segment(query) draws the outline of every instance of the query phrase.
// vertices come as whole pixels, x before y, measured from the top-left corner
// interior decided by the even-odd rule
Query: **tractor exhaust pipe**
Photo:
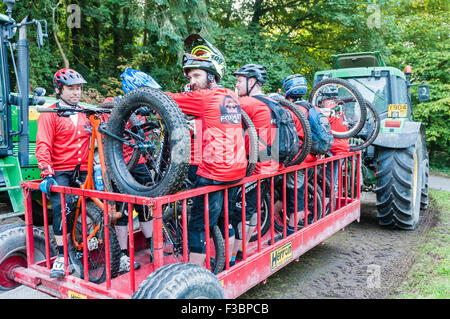
[[[20,95],[19,99],[20,103],[21,134],[19,136],[19,149],[18,156],[21,167],[27,167],[29,164],[29,46],[27,38],[27,25],[22,25],[19,29],[19,39],[17,43],[18,55],[18,83]],[[28,16],[20,22],[25,23],[29,21],[29,16]]]

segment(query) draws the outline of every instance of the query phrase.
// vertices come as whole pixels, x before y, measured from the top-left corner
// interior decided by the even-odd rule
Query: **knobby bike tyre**
[[[147,87],[143,87],[130,92],[123,97],[112,112],[107,125],[107,131],[121,138],[126,134],[125,128],[131,116],[137,109],[145,107],[163,124],[165,128],[163,145],[147,141],[144,135],[141,152],[147,154],[146,168],[153,172],[150,177],[154,179],[152,183],[141,184],[133,177],[128,168],[124,158],[122,141],[105,133],[105,158],[111,177],[118,188],[120,192],[135,195],[153,197],[161,196],[175,192],[181,188],[186,177],[190,161],[191,141],[185,118],[177,104],[168,96],[159,90]],[[156,176],[153,171],[157,165],[155,158],[159,159],[163,158],[165,165],[160,171],[161,175]],[[158,147],[163,148],[154,153],[152,152]]]
[[[350,150],[351,152],[363,150],[369,146],[374,142],[378,135],[380,130],[380,119],[379,114],[371,102],[365,100],[365,104],[369,111],[369,115],[366,120],[366,124],[365,124],[363,129],[357,134],[357,140],[360,135],[363,140],[362,143],[355,145],[350,145]],[[369,133],[370,130],[370,135]]]
[[[311,182],[308,181],[308,225],[314,222],[314,195],[315,191],[314,186]],[[321,219],[323,214],[322,202],[323,196],[322,188],[318,185],[316,189],[317,193],[316,195],[317,213],[317,220]],[[275,215],[274,222],[274,227],[278,232],[283,232],[283,227],[282,223],[283,219],[283,210],[281,210]],[[282,190],[278,190],[275,196],[275,200],[282,200]],[[297,225],[299,229],[304,227],[304,219],[300,219]],[[286,216],[286,223],[290,222],[289,221],[289,216]],[[299,200],[303,200],[304,202],[304,197],[296,199]]]
[[[300,152],[293,160],[285,165],[286,167],[290,166],[297,165],[303,162],[310,152],[312,144],[312,135],[310,126],[309,121],[306,116],[296,104],[288,100],[281,97],[274,96],[273,99],[278,102],[284,107],[288,109],[297,117],[301,124],[303,131],[303,139]]]
[[[246,176],[251,176],[258,162],[259,145],[257,132],[255,127],[249,116],[246,114],[244,110],[241,110],[242,120],[245,133],[249,138],[249,147],[248,162],[246,172]]]
[[[347,131],[343,132],[332,130],[332,133],[335,138],[342,139],[349,138],[354,136],[360,132],[363,127],[365,123],[367,114],[367,110],[364,99],[359,91],[352,84],[347,81],[343,79],[337,78],[333,78],[331,79],[325,79],[319,82],[315,85],[311,91],[309,98],[309,103],[320,108],[322,107],[320,103],[317,103],[317,99],[319,98],[322,93],[321,91],[328,86],[333,86],[342,87],[347,90],[347,92],[351,94],[351,98],[352,102],[358,104],[353,111],[355,113],[359,112],[359,117],[356,123]]]
[[[103,219],[103,211],[92,201],[86,201],[87,237],[91,233],[96,225],[100,226],[96,233],[88,242],[96,241],[98,246],[95,248],[88,249],[88,255],[89,281],[96,283],[103,283],[106,279],[106,268],[105,229]],[[120,247],[115,232],[114,227],[109,227],[109,241],[111,278],[115,277],[119,274],[120,264]],[[83,252],[82,248],[78,249],[75,246],[71,235],[68,242],[69,252],[69,258],[74,274],[82,279],[84,278]],[[81,212],[75,228],[75,238],[78,243],[83,243],[82,235]]]
[[[170,239],[165,236],[164,241],[164,245],[169,247],[170,253],[175,255],[173,256],[179,259],[183,256],[182,241],[183,226],[181,221],[182,213],[181,204],[177,205],[177,209],[176,213],[173,203],[164,207],[163,214],[163,221],[164,225],[175,243],[176,247],[170,247],[174,244],[170,242]],[[214,261],[211,265],[211,271],[215,274],[221,273],[225,266],[225,240],[219,226],[216,225],[210,228],[210,243],[213,253],[211,256]],[[191,208],[187,208],[188,216]]]

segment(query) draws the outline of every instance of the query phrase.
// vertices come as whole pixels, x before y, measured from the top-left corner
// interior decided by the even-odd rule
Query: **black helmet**
[[[183,60],[183,68],[186,75],[187,69],[202,69],[209,73],[215,75],[217,84],[221,80],[224,75],[226,67],[225,60],[221,52],[210,43],[197,34],[190,34],[184,41],[185,46],[188,53],[185,53]]]
[[[253,77],[255,77],[258,82],[262,85],[266,82],[267,76],[267,72],[264,66],[256,64],[246,64],[238,69],[232,74],[235,76],[243,76],[248,78]]]

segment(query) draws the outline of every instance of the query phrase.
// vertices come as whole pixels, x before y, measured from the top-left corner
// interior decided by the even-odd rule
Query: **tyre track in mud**
[[[421,220],[417,229],[413,231],[408,231],[384,228],[378,226],[376,218],[375,193],[362,193],[361,215],[360,222],[354,222],[319,245],[315,247],[300,257],[298,262],[293,261],[282,269],[267,279],[267,283],[257,285],[240,297],[244,299],[261,298],[273,299],[334,298],[387,298],[395,293],[395,288],[407,277],[409,270],[416,258],[416,248],[422,241],[427,232],[438,222],[438,212],[432,208],[421,212]]]

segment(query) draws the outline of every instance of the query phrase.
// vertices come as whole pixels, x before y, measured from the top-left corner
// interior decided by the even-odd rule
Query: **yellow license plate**
[[[407,117],[407,104],[389,104],[388,107],[388,117],[392,118],[401,117]]]

